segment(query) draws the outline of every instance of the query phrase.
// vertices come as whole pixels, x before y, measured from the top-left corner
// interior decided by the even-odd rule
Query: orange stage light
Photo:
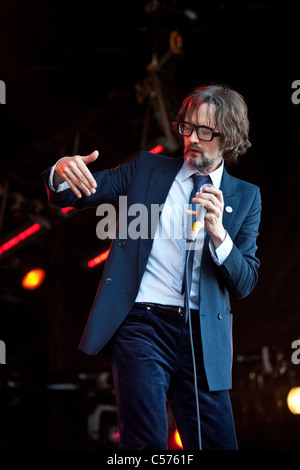
[[[46,274],[44,270],[42,269],[35,269],[30,271],[23,277],[22,282],[22,284],[21,282],[23,288],[28,290],[32,290],[40,286],[43,282],[45,278]]]
[[[174,441],[177,446],[181,449],[183,449],[182,443],[178,430],[176,429],[174,433]]]
[[[293,387],[289,392],[287,397],[287,401],[288,407],[291,413],[298,415],[300,414],[300,387]]]

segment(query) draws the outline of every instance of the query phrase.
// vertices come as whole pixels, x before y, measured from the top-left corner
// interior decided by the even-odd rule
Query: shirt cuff
[[[52,166],[49,177],[49,182],[48,180],[50,191],[58,192],[62,191],[69,188],[69,187],[68,183],[63,180],[57,176],[56,176],[55,172],[56,166],[60,160],[58,160],[54,166]]]
[[[209,242],[209,246],[211,254],[215,263],[219,266],[223,264],[229,255],[232,249],[233,245],[233,244],[232,240],[227,232],[226,233],[225,238],[221,245],[217,248],[215,248],[213,243],[211,239]]]

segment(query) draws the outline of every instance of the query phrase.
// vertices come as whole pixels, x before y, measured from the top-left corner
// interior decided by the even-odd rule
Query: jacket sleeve
[[[242,298],[247,296],[253,289],[257,282],[258,276],[258,269],[260,264],[259,260],[256,256],[257,246],[257,239],[259,232],[259,227],[261,212],[261,198],[259,188],[257,188],[255,193],[252,205],[236,236],[233,241],[233,247],[229,255],[223,264],[217,268],[220,277],[226,288],[231,295],[236,298]]]

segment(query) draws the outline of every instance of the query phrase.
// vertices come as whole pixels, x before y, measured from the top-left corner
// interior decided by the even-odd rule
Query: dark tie
[[[186,261],[185,266],[185,270],[183,278],[182,293],[185,292],[185,299],[186,319],[187,321],[188,302],[188,298],[190,293],[192,280],[192,271],[194,255],[194,248],[191,244],[191,242],[187,242]],[[191,206],[193,211],[197,211],[197,204],[194,202],[192,200],[200,190],[203,185],[212,183],[210,176],[206,175],[199,175],[195,173],[192,177],[194,185],[190,195],[190,199],[189,203]],[[196,220],[196,216],[192,216],[192,226]]]

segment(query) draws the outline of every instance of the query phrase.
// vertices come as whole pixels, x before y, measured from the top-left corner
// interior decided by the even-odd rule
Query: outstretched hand
[[[97,184],[92,174],[87,167],[88,164],[96,160],[99,156],[99,152],[97,150],[86,156],[80,156],[78,155],[70,157],[65,157],[60,160],[57,164],[55,170],[57,176],[67,182],[71,189],[78,198],[82,197],[80,190],[87,196],[89,196],[96,191]]]

